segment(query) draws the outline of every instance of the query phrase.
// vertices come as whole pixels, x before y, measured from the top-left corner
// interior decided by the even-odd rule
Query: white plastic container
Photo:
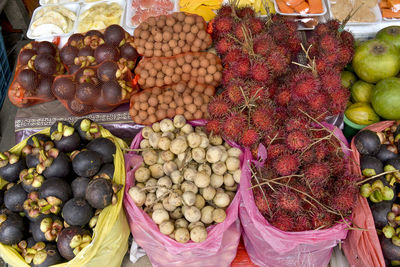
[[[376,18],[376,21],[372,22],[350,22],[350,21],[345,25],[351,25],[355,26],[360,25],[360,26],[367,25],[376,24],[381,22],[382,20],[382,16],[380,11],[379,4],[378,4],[372,8],[372,12],[373,12]],[[335,19],[335,18],[332,11],[331,1],[329,0],[325,0],[328,2],[329,12],[330,18]]]
[[[48,5],[39,7],[34,10],[30,24],[27,32],[27,36],[29,39],[42,40],[47,39],[51,39],[57,36],[58,36],[62,37],[71,35],[76,29],[77,25],[77,19],[74,21],[73,26],[71,31],[61,34],[46,34],[38,36],[33,36],[32,33],[31,26],[35,19],[36,15],[41,9],[46,8],[53,6],[60,6],[65,8],[74,12],[77,18],[78,18],[79,11],[81,6],[77,3],[70,3],[72,4],[54,5]]]
[[[101,3],[111,4],[113,3],[117,3],[120,5],[121,9],[121,16],[119,24],[120,26],[124,27],[124,18],[126,2],[125,0],[109,0],[105,1],[100,1],[84,4],[86,3],[82,3],[81,6],[77,21],[75,31],[74,29],[74,33],[78,33],[78,27],[81,19],[80,18],[83,13],[95,5],[97,5]]]
[[[66,4],[75,3],[80,3],[85,0],[55,0],[58,2],[53,4],[51,3],[46,3],[46,0],[40,0],[39,3],[39,4],[43,6],[52,5]]]
[[[324,16],[327,12],[327,8],[326,4],[324,0],[320,0],[322,1],[323,11],[322,13],[316,13],[311,14],[305,13],[306,14],[296,13],[285,13],[281,12],[278,5],[276,0],[274,0],[274,5],[276,12],[277,13],[284,16],[296,16],[307,17]]]

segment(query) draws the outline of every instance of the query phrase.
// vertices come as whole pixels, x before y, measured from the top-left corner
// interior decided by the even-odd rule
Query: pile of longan
[[[186,83],[193,80],[197,83],[211,85],[217,87],[222,77],[222,68],[221,61],[218,56],[212,53],[204,52],[198,52],[196,53],[189,53],[181,54],[171,58],[159,58],[155,57],[151,58],[145,58],[141,60],[135,70],[135,72],[139,77],[138,82],[139,86],[143,89],[175,84],[183,81]]]
[[[150,17],[136,28],[134,34],[136,48],[139,54],[145,57],[168,57],[188,52],[198,52],[206,49],[211,46],[212,42],[211,35],[206,32],[207,25],[203,18],[200,16],[192,14],[186,14],[182,12],[177,12],[169,15],[162,15],[158,17]]]
[[[148,125],[166,118],[171,118],[182,113],[187,120],[205,118],[207,110],[207,106],[210,100],[215,93],[215,89],[212,85],[199,84],[194,81],[190,81],[187,83],[178,83],[171,86],[157,87],[145,90],[131,97],[130,106],[130,115],[135,123],[144,125]]]

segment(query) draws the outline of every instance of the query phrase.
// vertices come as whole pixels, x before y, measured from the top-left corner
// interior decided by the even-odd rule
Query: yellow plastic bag
[[[116,205],[110,205],[101,212],[96,226],[93,231],[92,242],[80,252],[76,256],[75,258],[65,263],[53,265],[55,267],[70,267],[74,266],[79,267],[83,266],[88,267],[92,266],[97,267],[101,266],[114,267],[121,266],[122,261],[128,248],[128,239],[130,231],[122,206],[124,190],[123,187],[118,193],[118,201]],[[114,160],[115,169],[114,174],[114,182],[121,184],[125,187],[125,174],[124,159],[122,149],[127,147],[124,141],[115,137],[107,130],[101,127],[101,136],[110,138],[116,145],[116,152]],[[4,261],[12,266],[25,267],[30,267],[23,258],[15,249],[10,246],[4,245],[0,243],[0,255]],[[13,147],[10,151],[19,154],[24,146],[26,145],[27,139]],[[49,127],[39,133],[48,135],[51,132]]]

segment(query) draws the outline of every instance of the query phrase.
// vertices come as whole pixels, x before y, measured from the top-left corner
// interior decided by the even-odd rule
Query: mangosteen
[[[25,191],[29,193],[29,192],[38,191],[42,185],[45,179],[44,176],[37,173],[36,168],[31,168],[29,169],[25,169],[20,172],[19,176],[21,183],[21,184]]]
[[[98,152],[101,156],[103,163],[113,163],[113,156],[116,152],[116,147],[114,143],[110,139],[102,137],[99,137],[89,142],[86,148],[89,150]]]
[[[30,168],[36,167],[42,170],[40,171],[38,170],[39,173],[42,173],[44,167],[38,165],[44,165],[49,166],[52,162],[52,158],[48,160],[48,155],[55,157],[54,154],[58,154],[58,149],[54,148],[55,144],[51,141],[41,141],[35,136],[33,136],[32,139],[34,142],[33,146],[29,145],[29,139],[27,144],[22,150],[22,155],[25,155],[26,159],[25,159],[27,167]]]
[[[66,202],[62,210],[62,216],[66,223],[71,226],[83,226],[87,224],[89,222],[93,215],[93,210],[92,208],[87,201],[83,198],[73,198]]]
[[[58,238],[57,237],[63,228],[63,224],[62,219],[54,215],[47,215],[42,218],[33,222],[30,223],[30,231],[33,237],[36,242],[49,242],[54,241]]]
[[[61,263],[64,261],[57,249],[57,248],[56,244],[52,244],[50,243],[46,244],[42,242],[40,242],[26,250],[25,257],[24,257],[26,262],[28,263],[33,267],[46,267]]]
[[[67,65],[72,65],[74,64],[74,60],[78,55],[79,51],[76,47],[72,46],[64,46],[60,51],[60,58],[63,63]]]
[[[71,198],[72,194],[71,188],[69,184],[64,180],[59,178],[53,177],[45,181],[39,191],[39,195],[41,199],[46,199],[50,197],[52,197],[62,201],[62,203],[64,203]]]
[[[73,169],[78,176],[87,177],[91,177],[93,176],[99,171],[102,164],[103,163],[101,154],[95,151],[89,150],[84,150],[75,155],[72,161],[72,165]]]
[[[51,165],[47,166],[44,163],[44,169],[43,174],[46,178],[53,177],[57,177],[62,178],[67,177],[70,173],[71,163],[69,158],[65,153],[61,152],[53,159]]]
[[[23,210],[23,204],[26,198],[27,198],[27,194],[23,188],[21,184],[15,184],[8,188],[4,194],[4,203],[7,209],[8,209],[14,212],[22,212]]]
[[[23,218],[17,214],[7,210],[2,210],[0,214],[0,242],[6,245],[12,245],[16,244],[22,240],[24,235],[24,225]]]
[[[360,167],[363,175],[367,177],[369,177],[377,175],[383,172],[383,163],[378,159],[372,156],[361,156],[360,159]]]
[[[384,227],[384,226],[388,224],[387,214],[392,210],[392,201],[381,201],[383,202],[375,203],[371,204],[370,207],[374,220],[375,224],[375,227],[380,229]]]
[[[37,88],[36,95],[39,97],[49,99],[54,99],[54,96],[51,90],[54,78],[53,76],[48,76],[42,75],[40,79],[39,84]]]
[[[356,147],[358,151],[361,155],[374,155],[378,153],[380,149],[381,144],[380,140],[378,136],[375,132],[368,130],[363,130],[358,133],[354,138],[354,142]]]
[[[50,133],[51,139],[54,141],[56,148],[63,152],[64,152],[68,153],[78,149],[80,145],[80,137],[78,133],[76,132],[74,128],[69,122],[65,121],[57,121],[51,126]],[[60,178],[59,174],[54,176],[59,176]]]
[[[73,81],[68,77],[64,77],[60,76],[62,77],[57,77],[53,83],[52,87],[52,91],[55,96],[60,99],[65,100],[71,99],[74,97],[75,93],[75,85]]]
[[[35,70],[41,74],[46,75],[53,75],[56,73],[57,69],[57,64],[53,56],[52,56],[48,54],[40,54],[35,58],[34,63]]]
[[[19,178],[19,174],[22,170],[26,168],[25,160],[16,154],[6,151],[7,152],[0,153],[0,178],[1,178],[9,182],[14,182]]]
[[[76,91],[76,97],[81,103],[85,104],[89,104],[93,103],[100,93],[100,88],[93,84],[88,82],[83,82],[78,85]]]
[[[59,252],[64,259],[69,260],[74,258],[83,248],[90,244],[91,240],[92,240],[91,236],[88,231],[85,230],[78,226],[71,226],[62,230],[58,237],[57,243],[57,247]]]
[[[60,209],[57,205],[51,205],[44,199],[40,199],[39,196],[39,192],[35,191],[28,193],[27,198],[23,203],[23,207],[26,218],[30,221],[34,221],[39,220],[45,216],[51,213],[58,213]]]
[[[4,203],[4,190],[0,189],[0,207],[2,207]],[[86,191],[86,188],[85,189]]]
[[[81,67],[82,66],[77,65],[73,64],[75,65],[70,65],[68,69],[68,74],[73,74],[77,72]]]
[[[105,29],[104,36],[105,43],[108,44],[118,47],[120,46],[122,40],[124,39],[125,35],[125,30],[120,26],[116,24],[114,24],[109,26]]]
[[[54,57],[56,54],[56,49],[55,45],[47,41],[43,41],[38,43],[36,50],[39,55],[42,54],[48,54]]]
[[[71,99],[73,100],[68,101],[68,108],[71,112],[73,114],[77,116],[82,116],[86,114],[91,112],[93,108],[89,105],[83,104],[77,100],[75,99]]]
[[[107,81],[102,84],[101,89],[103,93],[103,97],[104,97],[106,103],[110,105],[115,105],[119,103],[121,101],[122,97],[122,89],[118,82],[114,81]]]
[[[23,49],[20,53],[18,58],[21,65],[27,65],[29,61],[32,57],[36,55],[36,52],[32,49]]]
[[[375,155],[380,161],[385,162],[391,159],[395,159],[400,157],[399,156],[398,154],[393,152],[393,145],[382,144],[378,153]],[[394,149],[395,147],[397,151],[397,149],[395,146]]]
[[[110,179],[99,178],[95,178],[90,181],[86,190],[85,198],[93,208],[98,209],[103,209],[111,204],[116,204],[118,200],[116,194],[121,188],[121,185],[113,184]]]
[[[90,48],[95,49],[100,45],[104,44],[104,37],[102,33],[97,30],[91,30],[87,32],[84,38],[84,45],[87,46],[92,47]]]
[[[99,46],[98,46],[94,52],[94,56],[96,60],[97,63],[100,63],[106,60],[117,61],[119,60],[119,53],[118,49],[111,45],[107,44],[103,44]]]
[[[90,141],[101,136],[100,130],[100,126],[95,122],[88,118],[81,118],[74,123],[74,127],[78,132],[82,140],[86,142]]]
[[[133,62],[136,63],[137,59],[139,56],[136,49],[131,45],[128,43],[127,43],[120,47],[120,51],[121,57]]]
[[[84,45],[84,37],[83,35],[79,33],[75,33],[70,36],[68,40],[68,45],[75,47],[77,47],[79,49],[83,47]]]
[[[38,76],[36,72],[30,69],[24,69],[20,71],[17,76],[17,80],[22,87],[26,90],[28,91],[32,91],[36,90],[37,86],[38,86],[39,80]]]
[[[97,178],[104,178],[113,180],[114,170],[115,170],[114,165],[113,163],[106,163],[108,164],[103,164],[103,165],[100,170],[94,177]]]
[[[74,179],[71,184],[72,191],[74,198],[85,198],[86,190],[87,187],[90,180],[89,178],[83,177],[79,177],[75,179]]]
[[[34,147],[38,147],[46,142],[51,140],[50,137],[44,134],[42,134],[38,133],[38,134],[33,135],[27,139],[27,145],[33,146]]]
[[[116,73],[118,69],[118,65],[115,62],[111,61],[105,61],[98,67],[97,71],[97,75],[100,80],[104,82],[111,81],[109,80],[114,80],[116,77]]]
[[[400,246],[393,244],[392,240],[387,238],[382,235],[381,237],[380,235],[380,241],[382,250],[384,257],[390,260],[400,260]]]
[[[99,110],[103,112],[105,112],[109,111],[113,109],[113,107],[108,104],[104,96],[102,94],[101,96],[97,98],[95,102],[93,104],[95,108],[95,109]]]
[[[94,55],[94,50],[89,47],[82,47],[84,48],[80,49],[77,56],[79,57],[83,56],[84,57],[89,57],[89,56],[93,57]]]

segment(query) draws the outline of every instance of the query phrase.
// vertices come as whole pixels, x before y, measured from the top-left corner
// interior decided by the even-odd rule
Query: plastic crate
[[[2,107],[4,100],[7,96],[8,86],[12,75],[10,67],[7,56],[5,45],[1,31],[1,26],[0,28],[0,108]]]

